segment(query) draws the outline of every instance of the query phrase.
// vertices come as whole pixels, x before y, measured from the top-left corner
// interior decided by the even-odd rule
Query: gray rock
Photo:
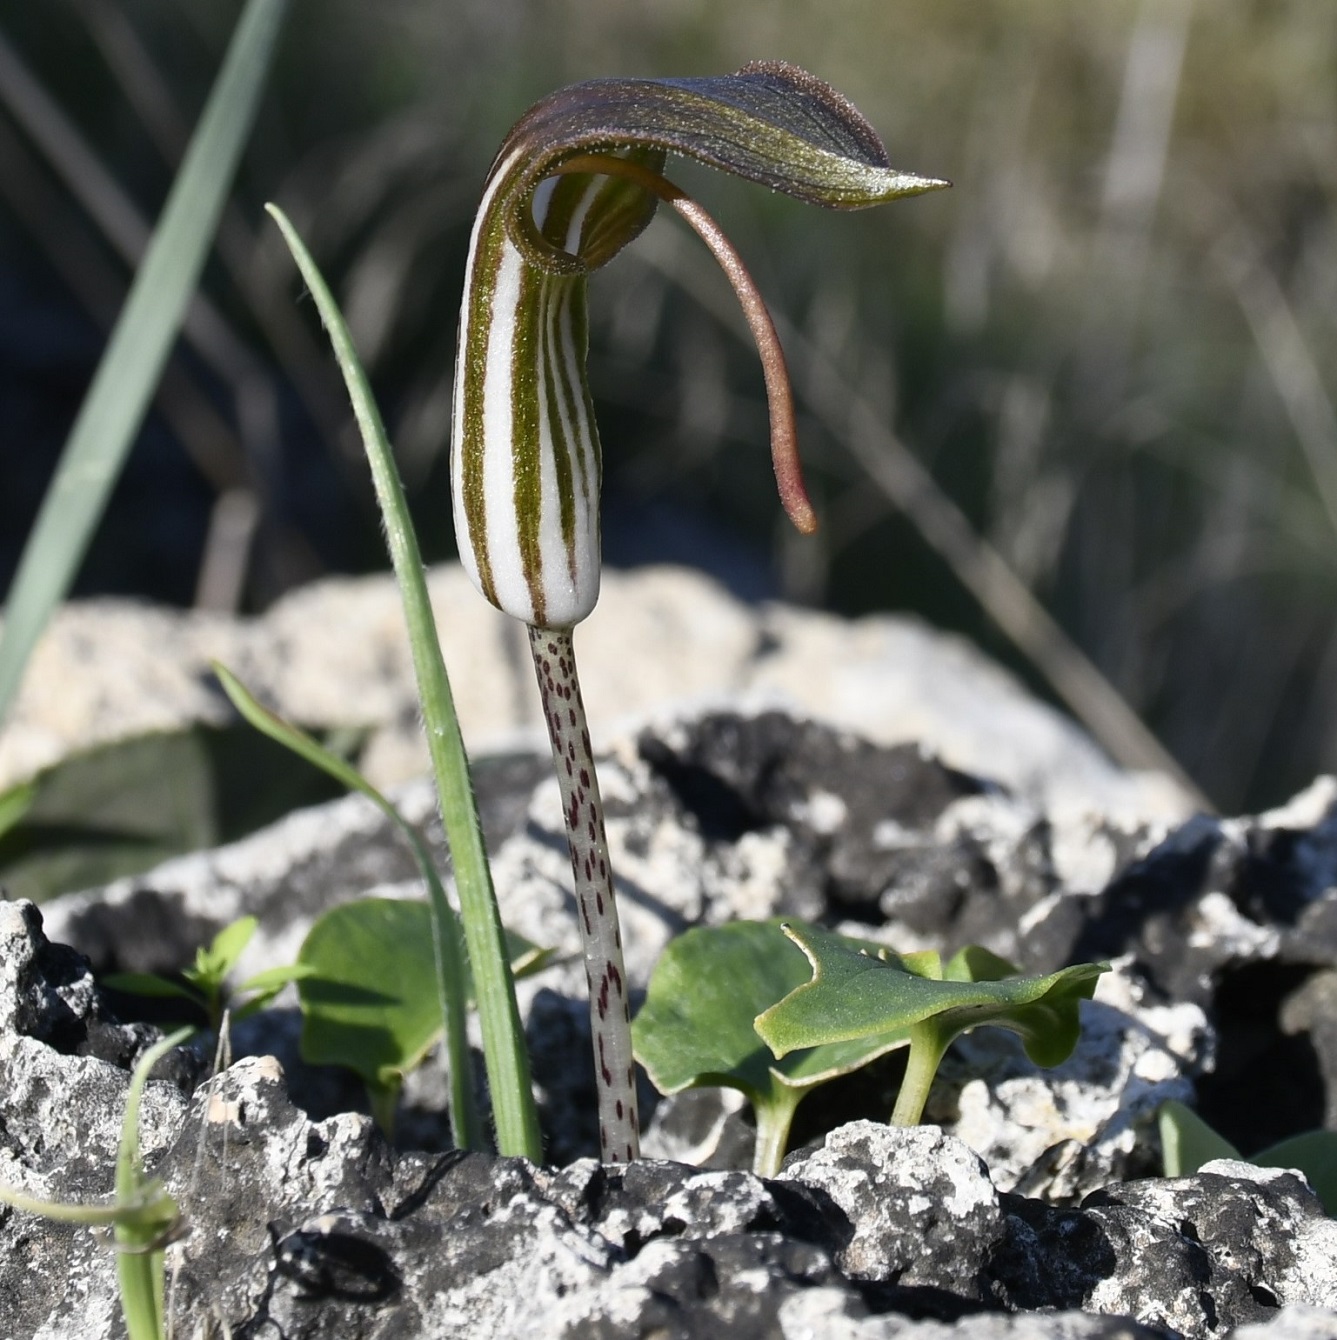
[[[1337,1307],[1337,1223],[1327,1217],[1304,1182],[1291,1173],[1238,1163],[1210,1165],[1195,1177],[1177,1180],[1155,1179],[1115,1185],[1087,1197],[1078,1211],[1061,1211],[1019,1198],[1005,1201],[1016,1232],[995,1265],[1011,1302],[1022,1307],[1073,1307],[1126,1316],[1185,1335],[1209,1335],[1265,1320],[1289,1303]]]
[[[1324,1007],[1337,957],[1337,781],[1322,777],[1283,808],[1261,815],[1229,820],[1193,819],[1156,841],[1152,834],[1094,897],[1054,898],[1029,914],[1027,939],[1039,962],[1059,962],[1131,955],[1151,997],[1203,1005],[1218,1032],[1214,1067],[1197,1082],[1199,1100],[1215,1125],[1238,1147],[1251,1153],[1297,1131],[1322,1126],[1337,1109],[1337,1034]]]
[[[954,1292],[965,1299],[982,1300],[988,1296],[988,1262],[1003,1232],[998,1194],[981,1159],[965,1145],[932,1126],[903,1129],[859,1121],[833,1131],[821,1150],[789,1160],[783,1177],[824,1193],[850,1222],[850,1237],[836,1252],[836,1262],[849,1278],[865,1281],[940,1288],[944,1279],[952,1279]]]
[[[1165,1332],[1135,1323],[1127,1319],[1074,1311],[1052,1311],[1041,1314],[974,1313],[951,1323],[911,1318],[901,1315],[868,1316],[863,1306],[834,1291],[814,1288],[788,1299],[779,1311],[780,1335],[784,1340],[881,1340],[895,1340],[912,1335],[917,1340],[1163,1340]]]
[[[86,961],[67,948],[50,944],[41,931],[41,916],[30,903],[0,903],[0,1177],[0,1183],[39,1199],[81,1203],[99,1202],[111,1192],[129,1078],[127,1069],[155,1032],[143,1026],[121,1027],[105,1011]],[[111,1334],[116,1312],[114,1259],[83,1229],[0,1208],[4,1261],[0,1268],[0,1335],[66,1336]],[[157,1157],[176,1136],[186,1101],[174,1082],[150,1081],[141,1103],[141,1142],[146,1157]],[[178,1054],[176,1065],[163,1068],[187,1084],[199,1065]]]
[[[1337,1311],[1294,1304],[1282,1309],[1267,1323],[1240,1327],[1235,1334],[1238,1340],[1303,1340],[1333,1340],[1337,1335]]]
[[[655,1161],[609,1168],[587,1159],[556,1169],[480,1154],[393,1153],[366,1117],[345,1112],[316,1122],[292,1104],[282,1069],[271,1057],[250,1057],[197,1088],[188,1110],[176,1086],[152,1081],[146,1096],[145,1154],[181,1206],[190,1233],[166,1250],[179,1333],[290,1337],[450,1337],[719,1336],[916,1336],[1027,1340],[1150,1335],[1146,1324],[1200,1340],[1273,1317],[1315,1336],[1337,1303],[1337,1228],[1294,1174],[1237,1164],[1212,1165],[1195,1178],[1117,1184],[1068,1209],[995,1189],[981,1159],[933,1126],[903,1131],[863,1122],[833,1130],[820,1149],[793,1156],[778,1180]],[[7,970],[0,978],[0,1031],[6,1164],[32,1187],[84,1199],[106,1190],[127,1072],[19,1032],[44,1026],[50,1000],[74,1001],[76,1019],[106,1013],[95,985],[70,992],[70,955],[51,951],[31,905],[0,906]],[[112,1253],[83,1228],[56,1228],[13,1211],[0,1216],[0,1322],[7,1337],[110,1337],[119,1334]],[[43,1093],[23,1081],[40,1073]]]
[[[594,710],[595,743],[607,742],[627,718],[704,703],[779,707],[854,731],[881,744],[921,741],[957,768],[993,777],[1038,801],[1109,814],[1181,818],[1192,804],[1170,781],[1155,774],[1131,776],[1114,767],[1073,723],[1038,701],[970,644],[905,617],[875,614],[853,622],[784,605],[745,606],[704,575],[682,568],[647,568],[629,572],[605,570],[599,607],[581,627],[579,638],[583,692]],[[209,672],[209,659],[219,659],[287,717],[313,728],[371,728],[364,764],[378,786],[401,783],[428,770],[399,598],[390,576],[325,580],[288,594],[258,619],[235,620],[208,613],[172,611],[121,600],[77,601],[60,609],[37,649],[0,743],[0,788],[78,749],[143,733],[227,718],[229,711]],[[429,584],[458,711],[472,753],[491,753],[540,742],[541,719],[522,628],[484,602],[457,564],[431,571]]]
[[[179,1309],[193,1326],[217,1319],[239,1336],[526,1336],[897,1334],[1132,1336],[1168,1329],[1197,1340],[1254,1324],[1317,1327],[1337,1304],[1333,1226],[1295,1176],[1229,1164],[1177,1182],[1158,1181],[1153,1112],[1166,1097],[1209,1097],[1222,1076],[1261,1074],[1270,1100],[1245,1109],[1334,1110],[1329,994],[1337,963],[1337,786],[1322,781],[1284,810],[1252,819],[1168,822],[1044,806],[914,747],[879,745],[782,712],[691,712],[611,739],[600,760],[633,989],[642,991],[662,947],[685,926],[776,914],[810,917],[909,949],[979,941],[1037,971],[1080,957],[1119,956],[1084,1015],[1084,1043],[1065,1066],[1040,1072],[1008,1036],[987,1029],[964,1039],[942,1069],[928,1127],[906,1132],[882,1126],[897,1080],[894,1056],[805,1100],[782,1177],[765,1182],[727,1161],[746,1157],[745,1125],[736,1109],[685,1098],[651,1116],[662,1150],[698,1148],[715,1168],[660,1162],[607,1170],[592,1163],[592,1074],[559,800],[539,755],[510,755],[479,774],[505,921],[560,953],[522,992],[551,1168],[447,1150],[437,1070],[417,1077],[398,1150],[386,1147],[346,1082],[301,1064],[290,1002],[237,1030],[238,1061],[185,1104],[199,1061],[177,1057],[173,1084],[150,1085],[146,1149],[186,1213],[191,1235],[171,1249]],[[105,968],[175,969],[210,932],[245,911],[262,920],[243,972],[290,960],[319,910],[369,891],[419,897],[408,852],[369,806],[351,800],[295,815],[261,835],[44,908],[51,945],[30,905],[0,906],[0,1178],[36,1193],[86,1199],[107,1193],[128,1071],[153,1030],[120,1022],[77,951]],[[112,1257],[86,1231],[0,1214],[0,1335],[115,1335]],[[396,799],[441,850],[430,790],[415,783]]]

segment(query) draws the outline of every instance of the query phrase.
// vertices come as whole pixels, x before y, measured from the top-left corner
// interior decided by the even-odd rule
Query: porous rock
[[[919,747],[886,747],[781,713],[708,712],[633,731],[604,751],[600,771],[632,996],[642,991],[668,941],[691,925],[786,915],[836,924],[905,948],[953,948],[972,939],[1033,969],[1059,967],[1046,941],[1033,948],[1030,923],[1042,926],[1057,901],[1097,902],[1071,886],[1057,848],[1092,830],[1087,818],[1075,830],[983,779],[962,775]],[[362,894],[421,898],[404,841],[368,802],[354,798],[295,814],[260,835],[46,906],[52,934],[90,954],[99,968],[169,970],[190,958],[191,946],[146,945],[140,927],[180,924],[202,939],[244,912],[261,924],[238,970],[247,974],[291,961],[317,912]],[[1095,1041],[1063,1071],[1041,1072],[997,1033],[982,1033],[970,1061],[991,1085],[958,1093],[948,1070],[933,1119],[956,1125],[997,1165],[1000,1186],[1018,1186],[1063,1142],[1088,1151],[1054,1180],[1055,1194],[1076,1198],[1110,1178],[1149,1171],[1148,1131],[1154,1109],[1167,1098],[1191,1098],[1190,1077],[1202,1069],[1209,1038],[1198,1006],[1183,1007],[1171,1029],[1158,1002],[1140,1003],[1134,983],[1101,985],[1110,1005],[1090,1013]],[[597,1149],[583,974],[559,790],[538,757],[512,756],[479,769],[479,787],[503,919],[512,929],[555,952],[552,967],[519,985],[554,1160],[567,1162]],[[276,1050],[306,1111],[321,1117],[358,1102],[356,1092],[304,1067],[297,1053],[295,1019],[289,1014],[268,1034],[254,1021],[234,1039],[239,1051]],[[421,782],[396,793],[402,811],[425,828],[446,863],[431,787]],[[1111,822],[1100,829],[1100,851],[1139,851],[1160,839],[1160,828],[1120,829]],[[885,1117],[895,1095],[889,1093],[845,1114]],[[805,1104],[821,1132],[823,1092]],[[738,1149],[737,1121],[720,1134]]]
[[[1150,1179],[1111,1186],[1086,1198],[1078,1211],[1064,1210],[1021,1198],[1004,1198],[1014,1232],[994,1266],[1011,1303],[1028,1308],[1081,1306],[1102,1313],[1122,1315],[1184,1335],[1208,1335],[1272,1319],[1283,1306],[1337,1306],[1337,1223],[1327,1217],[1305,1182],[1291,1172],[1223,1161],[1207,1165],[1195,1178]]]
[[[931,1125],[904,1130],[868,1122],[854,1122],[831,1133],[822,1149],[789,1160],[783,1176],[826,1195],[849,1221],[851,1233],[835,1254],[843,1273],[856,1280],[935,1288],[950,1276],[956,1294],[968,1300],[988,1297],[988,1262],[1003,1230],[998,1195],[982,1159],[966,1146]]]
[[[1195,1178],[1116,1185],[1069,1209],[995,1189],[979,1156],[934,1126],[904,1132],[864,1122],[833,1130],[820,1148],[793,1156],[778,1180],[658,1162],[606,1168],[589,1159],[556,1169],[480,1154],[393,1153],[366,1117],[345,1112],[316,1122],[291,1103],[282,1069],[271,1057],[249,1057],[197,1088],[188,1108],[174,1084],[149,1083],[146,1158],[181,1205],[190,1233],[167,1249],[183,1333],[229,1332],[240,1337],[437,1337],[738,1336],[976,1336],[1014,1340],[1150,1335],[1135,1321],[1201,1340],[1277,1315],[1315,1335],[1322,1314],[1292,1310],[1337,1304],[1333,1223],[1294,1175],[1237,1164],[1213,1165]],[[17,1032],[21,1001],[45,1000],[68,974],[69,955],[49,952],[35,908],[2,906],[5,942],[22,970],[0,976],[0,1041],[9,1079],[15,1054],[40,1048],[52,1097],[76,1137],[23,1147],[31,1177],[70,1181],[75,1138],[106,1161],[99,1190],[105,1192],[126,1072]],[[83,1228],[51,1231],[12,1211],[0,1218],[0,1295],[5,1336],[110,1337],[119,1334],[112,1255]],[[92,1094],[79,1088],[92,1066],[114,1092]],[[42,965],[67,965],[49,982]],[[71,998],[96,1002],[96,986]]]
[[[131,1065],[156,1033],[145,1026],[120,1026],[104,1007],[87,962],[70,948],[49,943],[41,930],[41,915],[30,903],[0,904],[0,1183],[37,1199],[93,1204],[111,1191]],[[0,1335],[51,1337],[112,1334],[116,1318],[114,1261],[81,1227],[39,1219],[0,1206]],[[158,1155],[175,1135],[185,1103],[176,1083],[149,1082],[141,1103],[141,1142],[146,1156]],[[198,1068],[190,1057],[181,1056],[163,1069],[186,1084]]]
[[[742,916],[805,916],[909,949],[979,941],[1037,971],[1083,957],[1118,957],[1084,1012],[1084,1043],[1065,1066],[1040,1072],[1008,1036],[986,1029],[963,1040],[934,1090],[931,1126],[909,1133],[845,1119],[887,1114],[896,1082],[895,1057],[805,1100],[783,1177],[764,1183],[735,1165],[707,1171],[654,1162],[624,1171],[593,1166],[592,1075],[559,799],[538,754],[505,759],[486,820],[505,921],[559,954],[522,992],[552,1169],[443,1151],[443,1125],[405,1123],[420,1146],[391,1151],[335,1084],[317,1102],[297,1056],[291,1006],[261,1017],[237,1037],[245,1058],[196,1095],[187,1118],[174,1088],[153,1101],[176,1105],[173,1132],[148,1144],[194,1227],[180,1247],[180,1296],[196,1318],[217,1313],[240,1335],[526,1335],[831,1335],[883,1336],[922,1326],[961,1335],[1138,1335],[1142,1325],[1205,1340],[1244,1325],[1317,1326],[1337,1302],[1330,1226],[1301,1182],[1235,1166],[1172,1183],[1143,1179],[1157,1167],[1153,1112],[1166,1097],[1208,1096],[1220,1077],[1262,1065],[1274,1104],[1244,1103],[1249,1118],[1299,1092],[1323,1120],[1337,1074],[1327,1046],[1337,852],[1337,787],[1322,781],[1284,810],[1246,820],[1124,818],[1046,808],[915,747],[879,745],[785,713],[729,711],[644,724],[608,745],[601,761],[633,992],[642,991],[660,950],[682,928]],[[177,968],[194,945],[146,950],[138,927],[183,922],[197,941],[244,911],[262,920],[243,972],[290,960],[311,918],[326,905],[371,891],[419,897],[407,852],[370,807],[351,800],[294,816],[265,834],[48,907],[48,929],[108,967]],[[70,1136],[48,1161],[33,1126],[20,1142],[24,1187],[64,1191],[76,1145],[108,1159],[90,1193],[107,1191],[127,1065],[146,1035],[120,1026],[77,956],[46,944],[33,911],[16,904],[0,976],[0,1035],[15,1033],[5,1057],[40,1049],[53,1115],[101,1104],[101,1136]],[[28,1289],[48,1310],[13,1322],[14,1336],[113,1333],[59,1330],[72,1317],[114,1317],[108,1258],[82,1230],[67,1230],[53,1267],[15,1240],[0,1241],[0,1297],[14,1298],[6,1259],[47,1280],[76,1275],[63,1293]],[[705,1118],[714,1160],[743,1153],[739,1114]],[[396,799],[440,843],[426,786],[411,786]],[[1231,1052],[1260,1029],[1291,1070],[1266,1072],[1267,1052]],[[10,1213],[0,1230],[41,1242]],[[1230,1013],[1247,997],[1252,1034]],[[668,1103],[653,1120],[671,1131]]]

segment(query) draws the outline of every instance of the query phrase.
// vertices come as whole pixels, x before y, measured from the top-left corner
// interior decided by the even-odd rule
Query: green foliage
[[[669,944],[653,972],[645,1004],[632,1026],[637,1056],[658,1088],[667,1095],[692,1087],[722,1085],[738,1089],[753,1103],[757,1125],[756,1172],[765,1176],[778,1170],[797,1103],[816,1086],[857,1069],[894,1048],[909,1046],[907,1073],[891,1120],[899,1124],[917,1123],[940,1058],[957,1034],[987,1023],[1019,1033],[1036,1064],[1056,1065],[1070,1054],[1079,1036],[1079,1002],[1089,997],[1105,965],[1082,965],[1043,977],[1019,977],[1011,964],[977,945],[960,950],[945,966],[934,951],[897,956],[884,947],[794,922],[759,922],[692,930]]]
[[[7,603],[0,649],[0,721],[17,691],[31,650],[74,576],[139,429],[199,277],[242,149],[248,138],[286,10],[286,0],[249,0],[102,360],[67,441],[57,471],[25,548]]]
[[[807,1093],[821,1084],[851,1072],[909,1040],[903,1028],[853,1041],[826,1043],[774,1058],[754,1029],[754,1017],[803,984],[809,975],[802,958],[792,952],[778,921],[733,923],[691,930],[671,941],[655,966],[644,1005],[632,1024],[636,1055],[657,1088],[666,1095],[695,1087],[727,1086],[741,1091],[753,1105],[758,1133],[754,1171],[765,1177],[778,1171],[796,1108]]]
[[[424,985],[438,1004],[438,1022],[444,1021],[451,1081],[451,1121],[457,1148],[479,1148],[483,1140],[473,1088],[465,1028],[464,986],[465,962],[458,919],[448,901],[429,850],[415,828],[406,821],[382,793],[345,760],[331,753],[313,738],[262,705],[229,670],[215,662],[214,671],[230,700],[252,726],[348,788],[366,797],[398,828],[410,845],[427,888],[431,912],[423,943],[431,948],[434,968],[431,980]]]
[[[418,1065],[442,1032],[442,1014],[436,987],[437,976],[429,909],[421,903],[370,897],[332,909],[317,920],[304,941],[298,960],[307,973],[298,987],[303,1015],[301,1054],[310,1063],[343,1065],[355,1071],[366,1085],[376,1119],[387,1135],[392,1132],[395,1107],[404,1075]]]
[[[935,952],[896,956],[886,949],[872,951],[837,935],[789,922],[781,928],[808,959],[812,978],[756,1018],[756,1031],[780,1059],[796,1048],[874,1037],[895,1029],[907,1032],[910,1048],[906,1078],[891,1119],[897,1124],[912,1125],[919,1121],[934,1073],[947,1047],[958,1034],[985,1023],[1019,1033],[1031,1059],[1041,1066],[1057,1065],[1069,1056],[1080,1034],[1079,1002],[1090,997],[1105,964],[1078,965],[1042,977],[1019,977],[1008,962],[975,945],[959,951],[945,966]]]
[[[172,857],[237,839],[303,805],[314,804],[340,794],[336,787],[254,732],[236,725],[219,728],[197,725],[183,730],[153,733],[102,745],[69,756],[0,795],[0,881],[12,897],[42,902],[60,893],[89,888],[144,871]]]
[[[1303,1173],[1317,1194],[1328,1216],[1337,1216],[1337,1131],[1317,1130],[1290,1137],[1246,1159],[1234,1146],[1211,1127],[1195,1112],[1180,1102],[1170,1101],[1159,1108],[1158,1121],[1166,1177],[1189,1176],[1214,1159],[1229,1159],[1249,1162],[1261,1167],[1297,1169]]]
[[[427,589],[422,560],[395,461],[378,409],[346,325],[317,265],[282,211],[268,206],[319,310],[346,385],[363,442],[385,528],[387,544],[402,599],[428,745],[436,779],[441,813],[452,857],[463,925],[477,990],[478,1007],[499,1152],[540,1160],[541,1141],[531,1087],[528,1059],[501,922],[469,778],[468,765]],[[436,940],[444,943],[444,918]]]
[[[111,1228],[117,1253],[117,1266],[123,1314],[130,1340],[164,1340],[163,1250],[179,1223],[179,1209],[160,1182],[145,1177],[140,1154],[138,1117],[142,1092],[152,1068],[167,1052],[187,1041],[191,1031],[185,1028],[162,1039],[144,1053],[131,1078],[118,1153],[113,1204],[102,1206],[86,1206],[39,1200],[0,1185],[0,1201],[49,1219]]]
[[[320,916],[308,934],[298,957],[302,972],[298,984],[303,1016],[302,1055],[311,1064],[339,1064],[355,1071],[366,1084],[379,1125],[392,1134],[395,1106],[404,1076],[420,1063],[442,1032],[431,909],[426,903],[369,897],[339,906]],[[547,956],[519,936],[508,935],[512,970],[518,975],[539,967]],[[471,994],[471,981],[460,982],[461,993]],[[467,1047],[458,1063],[469,1066]]]
[[[225,1011],[235,1021],[246,1017],[267,1006],[287,983],[300,977],[305,970],[299,965],[281,966],[260,972],[230,987],[228,979],[257,928],[257,918],[247,915],[221,929],[208,946],[197,949],[195,964],[183,970],[180,981],[157,974],[132,972],[108,974],[102,982],[113,989],[142,996],[183,999],[204,1012],[211,1030],[218,1031]]]
[[[0,792],[0,840],[27,816],[36,798],[37,790],[35,784],[30,781],[16,784]]]

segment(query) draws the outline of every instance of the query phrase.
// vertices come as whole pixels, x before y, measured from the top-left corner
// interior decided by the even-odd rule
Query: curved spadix
[[[682,80],[606,79],[569,86],[538,102],[512,128],[491,168],[473,230],[464,293],[454,398],[452,481],[455,529],[462,561],[487,599],[530,625],[566,628],[587,616],[598,598],[600,560],[600,449],[586,377],[586,277],[645,229],[660,199],[670,202],[706,239],[738,291],[762,352],[772,416],[775,467],[786,509],[805,530],[812,524],[794,453],[788,385],[774,332],[743,265],[707,214],[661,175],[668,153],[683,155],[810,202],[833,208],[859,208],[949,184],[892,169],[877,134],[842,94],[790,64],[754,63],[729,76]]]

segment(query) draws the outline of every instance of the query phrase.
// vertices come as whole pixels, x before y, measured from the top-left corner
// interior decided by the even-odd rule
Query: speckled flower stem
[[[639,1134],[629,1009],[618,916],[614,898],[601,801],[575,665],[572,630],[529,627],[529,638],[563,803],[586,966],[598,1099],[601,1157],[605,1163],[623,1163],[639,1156]]]

